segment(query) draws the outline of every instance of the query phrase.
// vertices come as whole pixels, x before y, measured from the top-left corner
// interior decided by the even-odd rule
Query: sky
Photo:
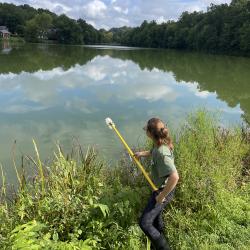
[[[2,1],[0,0],[1,3],[6,2],[18,5],[27,4],[35,8],[41,8],[48,9],[57,14],[65,14],[70,17],[76,19],[81,18],[85,20],[96,28],[103,28],[108,29],[113,27],[130,26],[138,26],[145,20],[151,21],[155,20],[160,23],[170,20],[177,20],[183,11],[187,11],[191,12],[196,11],[206,11],[207,7],[212,3],[215,4],[230,3],[232,0],[52,0],[6,0]]]

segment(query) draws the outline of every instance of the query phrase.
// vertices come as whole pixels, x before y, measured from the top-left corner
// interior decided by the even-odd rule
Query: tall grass
[[[212,116],[203,111],[190,115],[187,119],[186,125],[181,128],[178,142],[175,149],[176,163],[180,173],[181,179],[177,189],[176,199],[172,204],[172,209],[168,210],[167,216],[169,225],[168,231],[173,244],[178,249],[249,249],[250,243],[250,206],[249,163],[242,161],[246,156],[250,154],[250,148],[249,131],[245,128],[238,127],[227,129],[218,126],[218,120]]]
[[[34,165],[40,174],[36,176],[32,182],[26,180],[13,199],[9,201],[4,184],[1,191],[0,216],[0,249],[135,249],[149,249],[149,244],[146,238],[138,226],[138,219],[151,191],[139,171],[126,158],[122,159],[116,167],[108,167],[104,161],[98,159],[95,150],[90,147],[84,155],[80,146],[71,156],[65,157],[59,146],[54,158],[49,166],[43,166],[36,150],[37,160]],[[250,187],[249,181],[250,143],[250,134],[247,128],[235,128],[227,129],[219,127],[216,119],[204,111],[200,111],[189,116],[179,132],[175,130],[175,161],[181,178],[178,185],[175,198],[167,209],[164,215],[166,226],[165,232],[169,239],[173,249],[249,249],[250,243],[250,201],[249,197]],[[145,160],[144,165],[150,164]]]

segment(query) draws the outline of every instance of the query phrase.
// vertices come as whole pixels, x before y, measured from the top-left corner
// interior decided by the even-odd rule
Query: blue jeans
[[[172,190],[167,196],[162,204],[157,204],[155,199],[157,195],[161,192],[163,188],[160,189],[155,191],[154,191],[150,197],[150,198],[140,218],[139,224],[144,233],[152,240],[157,240],[160,236],[160,235],[164,228],[164,223],[162,217],[162,213],[167,204],[173,199],[173,197],[175,189]]]

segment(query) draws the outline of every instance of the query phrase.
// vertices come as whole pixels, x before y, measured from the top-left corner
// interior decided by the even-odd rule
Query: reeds
[[[69,249],[131,249],[137,250],[150,247],[145,236],[138,226],[138,218],[151,191],[140,173],[132,170],[133,166],[130,161],[125,158],[114,167],[110,168],[105,162],[100,159],[94,149],[89,147],[85,150],[78,144],[74,146],[70,154],[65,154],[59,145],[52,161],[46,166],[41,162],[36,143],[33,141],[35,152],[36,160],[31,156],[26,156],[38,170],[38,174],[30,182],[28,178],[21,182],[21,187],[10,204],[6,200],[6,181],[1,168],[2,181],[0,211],[0,249],[9,249],[17,247],[17,243],[23,241],[31,247],[36,244],[39,249]],[[250,230],[250,214],[249,195],[250,191],[249,174],[250,136],[247,128],[222,128],[218,126],[217,120],[207,112],[201,111],[190,115],[180,131],[172,131],[179,140],[175,144],[175,161],[180,177],[176,192],[175,198],[165,212],[166,232],[170,240],[173,249],[248,249]],[[23,229],[27,230],[32,234],[30,244],[23,233]],[[23,174],[17,172],[21,181]],[[147,166],[149,162],[145,161],[143,165]],[[150,145],[145,142],[146,148]],[[36,230],[41,227],[41,231]]]

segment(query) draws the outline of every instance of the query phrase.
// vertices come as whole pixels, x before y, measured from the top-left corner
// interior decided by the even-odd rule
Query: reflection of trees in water
[[[130,60],[137,64],[142,69],[152,70],[154,68],[164,71],[172,72],[177,81],[194,82],[198,82],[200,90],[206,90],[210,92],[216,92],[219,99],[226,101],[230,107],[234,107],[239,103],[241,108],[245,112],[244,117],[247,121],[250,121],[250,60],[246,58],[213,55],[170,50],[138,49],[140,50],[118,50],[108,49],[102,50],[80,46],[46,45],[37,45],[27,44],[14,49],[7,55],[0,55],[0,73],[19,73],[23,71],[30,72],[34,72],[38,70],[50,70],[56,67],[61,67],[66,70],[76,64],[84,65],[98,55],[103,56],[107,55],[111,57],[123,60]]]
[[[5,54],[11,53],[9,52],[12,50],[9,40],[2,40],[0,44],[1,48],[2,46],[0,53]]]
[[[151,70],[154,68],[164,71],[172,72],[175,77],[176,81],[197,82],[200,90],[202,91],[206,90],[210,92],[216,92],[219,99],[227,102],[230,107],[234,107],[239,104],[244,113],[243,118],[249,122],[250,122],[250,60],[246,58],[224,56],[220,56],[198,53],[193,53],[180,51],[166,50],[138,50],[136,51],[113,51],[109,55],[115,58],[119,58],[125,60],[131,60],[140,66],[141,69],[146,69]]]
[[[85,64],[99,54],[96,50],[85,49],[84,47],[80,46],[52,45],[26,44],[25,46],[15,47],[12,50],[8,55],[0,55],[0,73],[8,73],[10,72],[15,73],[19,73],[23,71],[28,72],[35,72],[39,70],[50,70],[57,67],[61,67],[66,70],[72,66],[76,64],[84,65]]]

